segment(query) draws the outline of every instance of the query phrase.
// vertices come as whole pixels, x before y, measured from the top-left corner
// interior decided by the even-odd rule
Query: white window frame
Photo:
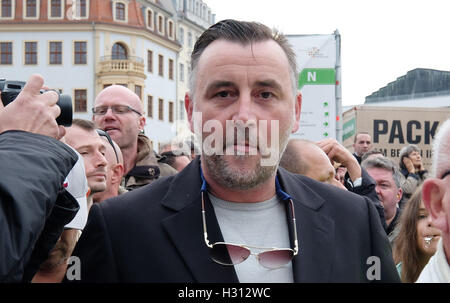
[[[13,20],[15,17],[15,12],[16,0],[12,0],[11,5],[11,16],[9,17],[2,17],[2,4],[3,0],[0,0],[0,20]]]
[[[60,20],[64,19],[65,13],[65,1],[63,0],[61,0],[61,16],[59,17],[52,17],[51,14],[51,0],[47,0],[47,16],[48,20]]]
[[[86,2],[86,16],[82,17],[83,16],[77,16],[76,3],[78,3],[79,0],[72,0],[72,8],[71,6],[72,16],[73,20],[82,20],[89,19],[90,1],[91,0],[85,0]]]
[[[23,0],[22,11],[23,9],[23,19],[26,20],[35,20],[39,19],[40,13],[40,0],[36,0],[36,15],[33,17],[28,17],[26,16],[27,4],[27,0]]]
[[[153,30],[154,30],[155,18],[155,13],[151,8],[147,8],[145,12],[145,22],[148,29]],[[152,14],[152,21],[153,21],[151,25],[148,24],[148,12],[151,12]]]
[[[167,22],[168,30],[168,35],[169,39],[174,40],[175,38],[175,31],[176,31],[175,27],[175,23],[170,19],[168,19],[168,24]],[[170,31],[170,24],[172,24],[172,34]]]
[[[128,1],[118,0],[113,0],[113,17],[113,21],[117,22],[128,23]],[[116,19],[116,4],[117,4],[120,3],[124,4],[125,8],[125,20]]]
[[[159,34],[164,35],[165,33],[165,26],[164,15],[163,15],[159,13],[158,12],[156,21],[157,23],[157,30]],[[159,20],[160,16],[162,19],[162,30],[159,25]]]

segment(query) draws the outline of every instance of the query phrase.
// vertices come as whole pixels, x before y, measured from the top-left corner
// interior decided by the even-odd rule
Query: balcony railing
[[[100,65],[99,74],[128,74],[133,73],[137,75],[137,76],[141,76],[145,78],[144,70],[144,66],[143,59],[139,57],[130,56],[126,59],[114,59],[110,56],[104,56],[100,58]]]

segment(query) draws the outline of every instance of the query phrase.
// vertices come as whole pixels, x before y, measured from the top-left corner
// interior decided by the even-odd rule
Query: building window
[[[158,18],[158,30],[160,34],[164,34],[164,23],[163,16],[159,15]]]
[[[51,6],[50,10],[50,14],[51,18],[61,18],[62,16],[62,5],[61,1],[63,0],[51,0],[50,6]]]
[[[158,116],[159,120],[163,121],[164,119],[164,107],[163,109],[164,104],[163,99],[159,99]]]
[[[113,45],[112,52],[112,59],[115,60],[126,60],[127,58],[127,51],[125,47],[121,44],[120,43],[116,43]]]
[[[173,66],[174,61],[171,59],[169,59],[169,79],[172,80],[174,79],[173,72],[174,69]]]
[[[138,96],[141,101],[142,99],[142,86],[138,85],[135,85],[135,92],[137,96]]]
[[[77,64],[87,64],[87,42],[84,42],[80,41],[78,42],[74,42],[74,59],[75,57],[74,63]]]
[[[147,20],[146,18],[147,23],[147,27],[151,29],[155,28],[154,27],[154,17],[153,19],[154,14],[152,10],[148,9],[147,12]]]
[[[75,96],[74,100],[75,106],[75,112],[87,112],[87,90],[85,89],[75,89]]]
[[[13,16],[13,0],[2,0],[1,3],[1,17],[4,18],[12,18]]]
[[[159,55],[158,57],[159,61],[158,59],[159,63],[158,61],[159,65],[158,74],[160,76],[164,76],[163,69],[163,63],[164,59],[162,55]]]
[[[174,122],[174,113],[173,108],[174,110],[174,104],[173,102],[169,102],[169,122],[172,123]]]
[[[37,16],[37,5],[36,0],[26,0],[26,4],[25,15],[27,18],[33,18]]]
[[[115,17],[116,15],[116,20],[126,21],[125,20],[125,4],[123,3],[116,3],[116,12]]]
[[[185,117],[185,113],[184,102],[181,100],[180,99],[179,106],[179,116],[182,121]]]
[[[103,87],[104,88],[111,86],[113,84],[104,84]]]
[[[183,82],[184,82],[185,77],[184,76],[184,64],[180,63],[179,65],[179,69],[180,81]]]
[[[147,55],[147,71],[153,73],[153,52],[150,50],[148,50]]]
[[[33,65],[37,64],[37,42],[25,42],[25,64],[28,65]]]
[[[0,64],[5,65],[13,64],[12,63],[12,42],[0,42]]]
[[[169,21],[168,24],[169,30],[168,28],[169,33],[168,34],[170,39],[174,39],[174,31],[173,24],[175,24],[171,21]]]
[[[149,95],[148,96],[147,113],[148,117],[153,118],[153,96]]]
[[[62,42],[50,42],[50,53],[49,51],[50,58],[49,63],[52,64],[62,64]]]
[[[179,40],[181,45],[183,46],[184,44],[184,30],[181,26],[179,29]]]
[[[190,47],[191,49],[192,45],[192,33],[190,32],[188,32],[188,39],[187,37],[188,41],[188,47]]]
[[[73,0],[74,2],[75,8],[73,12],[74,13],[76,18],[87,18],[87,9],[88,5],[87,0]]]

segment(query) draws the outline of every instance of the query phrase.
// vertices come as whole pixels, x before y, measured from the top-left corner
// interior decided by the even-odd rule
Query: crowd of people
[[[263,154],[260,146],[252,146],[250,138],[240,141],[215,140],[216,150],[229,150],[229,143],[236,153],[199,153],[191,141],[187,150],[178,150],[179,142],[165,145],[156,153],[143,130],[146,123],[142,103],[137,95],[123,86],[113,85],[101,90],[94,102],[92,121],[74,119],[71,127],[58,126],[55,119],[60,113],[55,92],[39,93],[44,81],[41,76],[33,74],[15,101],[5,107],[0,103],[0,248],[3,258],[0,264],[0,282],[72,282],[66,275],[69,257],[76,256],[80,261],[80,282],[390,282],[450,282],[450,119],[442,124],[433,142],[433,163],[430,173],[424,168],[417,146],[411,145],[401,149],[399,164],[373,150],[371,134],[362,132],[356,134],[352,153],[335,139],[327,139],[317,142],[289,138],[299,127],[301,96],[296,87],[297,70],[295,54],[284,36],[259,23],[230,20],[223,20],[210,27],[198,39],[192,53],[192,77],[185,101],[191,130],[199,126],[204,139],[212,130],[204,125],[214,119],[226,129],[227,121],[239,121],[256,128],[259,121],[277,121],[277,132],[269,131],[266,139],[278,146],[279,161],[272,165],[261,165]],[[374,271],[368,265],[373,258],[378,261]],[[202,115],[201,122],[193,121],[194,112]],[[76,219],[82,224],[70,224]]]

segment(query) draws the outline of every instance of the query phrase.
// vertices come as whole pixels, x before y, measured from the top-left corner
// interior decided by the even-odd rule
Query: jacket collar
[[[182,171],[175,176],[166,194],[161,203],[177,213],[163,220],[163,225],[188,267],[197,282],[239,282],[233,266],[221,266],[210,259],[208,249],[204,241],[201,211],[201,198],[200,189],[202,185],[199,166],[200,162],[198,156]],[[279,168],[278,175],[282,189],[292,197],[294,204],[298,236],[299,252],[293,261],[294,282],[310,281],[323,282],[327,281],[331,272],[331,262],[330,251],[333,251],[334,241],[334,224],[333,220],[321,212],[325,200],[302,182],[300,177]],[[209,239],[216,241],[224,241],[211,202],[206,198],[205,204]],[[292,247],[294,238],[290,211],[287,211]]]

